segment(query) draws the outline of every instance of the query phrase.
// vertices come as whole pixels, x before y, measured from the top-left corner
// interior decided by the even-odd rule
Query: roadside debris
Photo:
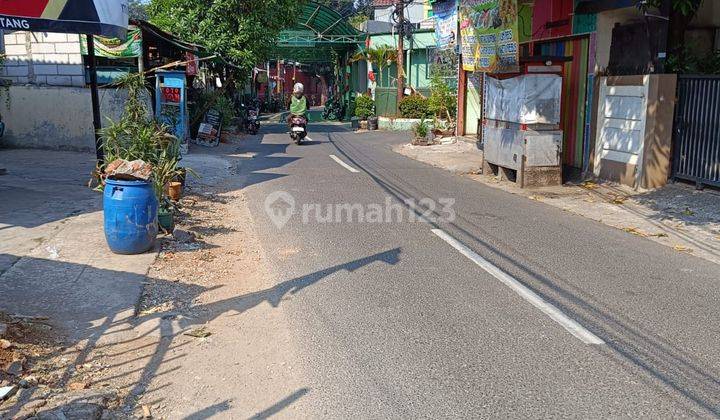
[[[107,177],[120,180],[140,180],[147,181],[150,177],[152,173],[152,165],[149,164],[141,160],[128,161],[123,159],[117,159],[106,166],[105,173]]]
[[[12,386],[8,386],[0,387],[0,401],[3,401],[11,397],[16,393],[18,389],[16,385],[10,385]]]
[[[68,385],[68,389],[69,389],[74,391],[87,389],[90,385],[86,382],[73,382]]]
[[[195,239],[195,235],[191,232],[177,228],[176,227],[173,231],[173,238],[177,241],[181,243],[186,243],[193,242]]]
[[[197,338],[204,338],[209,337],[212,333],[205,328],[207,327],[201,327],[185,332],[184,335],[185,335]]]
[[[147,405],[143,405],[142,408],[143,414],[143,418],[146,419],[150,419],[152,418],[152,414],[149,406]]]
[[[680,252],[691,253],[693,252],[692,248],[687,247],[682,245],[676,245],[673,247],[676,251]]]

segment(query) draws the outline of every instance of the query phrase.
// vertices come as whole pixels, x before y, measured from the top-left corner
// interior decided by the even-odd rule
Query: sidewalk
[[[114,255],[106,245],[103,231],[102,194],[88,189],[87,184],[96,161],[93,154],[40,150],[2,149],[0,153],[0,167],[7,168],[7,174],[0,177],[0,313],[12,319],[31,317],[42,319],[47,333],[39,337],[18,337],[12,348],[21,350],[42,347],[48,352],[41,358],[31,352],[21,362],[20,371],[10,372],[0,363],[0,382],[17,383],[18,378],[34,376],[45,385],[20,390],[17,400],[26,401],[44,400],[68,390],[81,392],[83,397],[70,392],[66,398],[89,400],[105,399],[72,384],[75,369],[89,349],[127,340],[135,335],[130,326],[142,293],[145,276],[157,253],[153,252],[132,256]],[[0,406],[0,418],[17,416],[10,402]]]
[[[689,253],[720,265],[720,191],[708,190],[696,191],[693,186],[682,184],[671,184],[661,189],[652,191],[635,191],[628,187],[610,182],[573,184],[566,184],[562,186],[531,189],[522,189],[507,181],[500,181],[494,177],[480,174],[482,166],[482,152],[473,145],[461,141],[454,144],[427,146],[397,145],[392,149],[397,153],[471,178],[486,185],[535,200],[625,231],[629,234],[637,235],[673,248],[679,252]]]

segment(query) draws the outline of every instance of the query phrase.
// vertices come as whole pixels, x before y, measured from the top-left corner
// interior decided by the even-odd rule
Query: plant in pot
[[[368,128],[368,120],[370,117],[374,117],[375,113],[374,109],[375,105],[373,99],[369,96],[361,95],[356,98],[355,105],[355,116],[361,119],[361,128],[366,129]]]
[[[112,251],[121,254],[135,254],[144,252],[153,247],[158,233],[158,208],[164,201],[166,185],[179,174],[179,140],[169,133],[169,129],[153,119],[146,100],[148,92],[144,76],[140,74],[130,74],[120,79],[117,83],[118,87],[127,90],[128,97],[121,118],[117,121],[109,120],[107,126],[101,132],[106,164],[101,167],[101,172],[106,174],[104,181],[104,224],[106,240]],[[117,168],[123,165],[133,168],[143,168],[145,176],[139,177],[134,173],[125,172],[119,177]]]
[[[413,127],[414,138],[412,142],[413,145],[427,145],[428,143],[429,124],[423,119],[422,119],[417,123]]]

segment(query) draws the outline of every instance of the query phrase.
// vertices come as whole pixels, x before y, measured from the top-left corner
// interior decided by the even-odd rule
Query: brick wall
[[[85,86],[84,69],[80,47],[79,34],[66,34],[18,31],[16,32],[4,32],[3,37],[4,51],[6,55],[5,67],[2,76],[11,80],[16,84],[29,84],[59,86]]]

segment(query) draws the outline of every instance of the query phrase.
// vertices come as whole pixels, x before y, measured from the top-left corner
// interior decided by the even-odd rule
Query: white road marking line
[[[441,229],[432,229],[432,232],[494,277],[513,290],[520,296],[539,309],[563,327],[570,333],[577,338],[587,344],[601,345],[606,343],[603,340],[566,315],[555,306],[547,302],[531,290],[515,279],[488,261],[454,238]]]
[[[339,164],[348,170],[353,173],[358,173],[359,171],[346,163],[336,156],[337,155],[328,155]]]
[[[310,137],[306,135],[305,139],[308,141],[312,141],[310,142],[314,141],[314,140],[310,138]]]

